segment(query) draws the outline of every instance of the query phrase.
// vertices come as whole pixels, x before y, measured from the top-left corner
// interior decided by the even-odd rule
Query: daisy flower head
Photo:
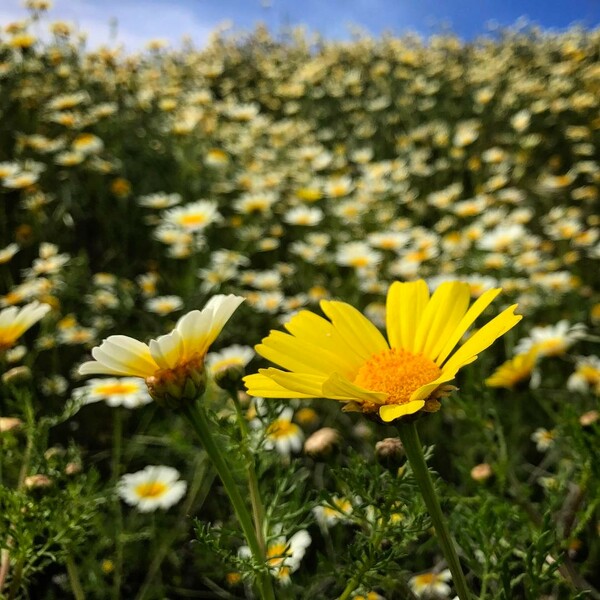
[[[531,348],[535,347],[540,357],[547,356],[558,356],[562,355],[577,341],[582,338],[585,332],[585,325],[580,323],[571,326],[567,320],[562,320],[553,325],[533,327],[530,336],[524,338],[519,341],[515,349],[517,354],[526,354]]]
[[[575,370],[568,379],[567,384],[568,389],[585,393],[591,390],[596,394],[600,396],[600,358],[593,355],[591,356],[582,356],[577,358]]]
[[[254,351],[251,347],[238,345],[237,344],[223,349],[219,352],[209,353],[206,358],[206,366],[209,374],[219,387],[226,390],[237,393],[242,378],[245,374],[245,368],[255,355]]]
[[[339,522],[350,522],[353,509],[352,501],[344,497],[333,496],[329,503],[314,507],[313,512],[319,524],[322,528],[327,528],[332,526]]]
[[[267,550],[267,564],[271,572],[283,586],[290,583],[290,574],[294,572],[298,569],[308,547],[312,541],[309,533],[305,530],[300,530],[288,539],[283,536],[276,538],[269,543]]]
[[[536,445],[536,449],[541,452],[544,452],[549,449],[554,445],[556,438],[557,434],[556,430],[548,430],[544,428],[539,428],[531,434],[531,439]]]
[[[21,308],[11,306],[0,311],[0,354],[12,347],[19,338],[30,328],[47,314],[51,309],[50,305],[34,301]]]
[[[273,331],[255,348],[258,354],[283,368],[266,368],[244,378],[249,394],[268,398],[329,398],[345,403],[344,409],[357,411],[376,416],[387,422],[422,411],[435,413],[440,407],[438,398],[447,395],[453,387],[449,385],[461,368],[477,359],[477,355],[519,322],[522,317],[513,313],[517,305],[510,306],[474,333],[456,349],[463,336],[501,290],[497,288],[486,291],[470,306],[470,285],[464,282],[450,281],[442,283],[431,296],[424,280],[404,283],[394,282],[388,290],[386,306],[387,341],[373,324],[356,309],[345,302],[322,300],[320,305],[328,320],[306,310],[298,312],[285,326],[289,333]]]
[[[435,597],[440,598],[447,597],[451,594],[451,589],[447,582],[451,580],[451,573],[449,569],[445,569],[439,573],[427,572],[414,576],[409,579],[409,584],[414,594],[420,597]]]
[[[239,305],[243,302],[244,298],[233,295],[218,295],[211,298],[202,310],[193,310],[180,318],[172,332],[152,340],[147,344],[123,335],[110,336],[91,351],[94,360],[82,364],[79,369],[80,375],[109,375],[139,377],[145,379],[150,393],[154,400],[167,406],[177,407],[184,401],[193,401],[204,392],[205,386],[204,359],[209,348]]]
[[[181,309],[183,306],[183,300],[179,296],[171,295],[161,296],[148,299],[145,304],[146,309],[151,312],[164,316]]]
[[[356,268],[363,268],[376,266],[381,260],[382,254],[374,250],[367,242],[355,241],[341,245],[338,249],[336,260],[337,264],[344,266],[348,266]]]
[[[181,207],[177,207],[167,210],[164,215],[165,223],[176,226],[186,232],[190,233],[204,230],[208,225],[223,220],[217,209],[217,203],[205,200],[199,200]]]
[[[207,354],[206,365],[213,378],[233,367],[238,367],[245,368],[255,355],[254,351],[251,347],[238,345],[236,344],[221,350],[221,351]]]
[[[123,378],[96,378],[89,380],[85,386],[74,390],[74,398],[87,404],[103,401],[110,407],[123,406],[128,409],[135,408],[151,402],[152,400],[144,383],[140,378],[134,377],[125,377]]]
[[[485,380],[485,384],[489,387],[498,387],[512,389],[522,382],[531,377],[535,367],[538,356],[538,350],[533,346],[527,353],[518,355],[499,366],[493,374]],[[532,387],[535,387],[535,378],[532,378]]]
[[[179,480],[179,473],[176,469],[166,466],[155,466],[151,465],[138,472],[123,475],[117,486],[117,491],[120,497],[128,504],[135,507],[141,512],[152,512],[159,508],[167,509],[179,502],[185,494],[187,487],[186,481]]]
[[[296,424],[291,421],[294,415],[293,409],[288,407],[281,412],[278,417],[267,425],[265,432],[265,449],[270,450],[274,449],[283,456],[289,457],[292,452],[299,452],[302,448],[304,440],[304,434],[301,428]]]

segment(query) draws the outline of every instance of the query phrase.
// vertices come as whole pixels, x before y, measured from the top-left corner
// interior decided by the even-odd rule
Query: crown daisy
[[[92,355],[95,360],[84,363],[78,370],[81,375],[97,374],[140,377],[145,379],[150,393],[156,402],[168,405],[178,405],[180,400],[192,400],[202,394],[205,386],[204,359],[209,348],[233,313],[245,298],[233,295],[217,295],[210,299],[204,309],[192,311],[181,317],[172,332],[150,341],[148,345],[127,336],[120,335],[110,336],[99,346],[92,350]]]
[[[386,307],[387,340],[371,322],[352,306],[340,301],[321,301],[321,308],[329,320],[308,311],[301,311],[284,326],[288,332],[272,331],[256,348],[257,353],[285,369],[267,368],[244,378],[249,395],[276,398],[302,398],[325,397],[345,403],[345,409],[378,415],[385,423],[421,411],[433,412],[439,409],[438,399],[452,389],[448,384],[453,380],[460,368],[476,360],[478,354],[515,325],[522,317],[513,313],[517,305],[509,307],[470,336],[466,342],[456,349],[462,337],[501,290],[497,288],[486,291],[469,308],[470,292],[469,283],[454,281],[442,283],[431,296],[424,280],[405,283],[395,282],[389,288]]]

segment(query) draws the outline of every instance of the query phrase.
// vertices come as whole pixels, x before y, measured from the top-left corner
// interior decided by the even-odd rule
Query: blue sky
[[[117,20],[116,41],[123,43],[129,50],[141,49],[148,39],[165,38],[176,46],[184,34],[190,35],[197,46],[203,46],[211,31],[227,20],[237,29],[250,29],[259,21],[265,22],[275,32],[283,26],[304,24],[311,30],[317,31],[329,38],[343,39],[348,37],[349,25],[357,25],[376,36],[386,30],[399,34],[408,30],[416,31],[425,36],[438,32],[448,27],[465,40],[486,32],[486,25],[492,21],[504,26],[513,25],[522,16],[546,29],[564,29],[574,22],[591,29],[600,26],[600,0],[282,0],[54,0],[54,6],[49,16],[49,20],[65,20],[76,24],[80,30],[87,33],[90,47],[109,42],[111,17]],[[23,18],[22,0],[0,0],[0,24]]]

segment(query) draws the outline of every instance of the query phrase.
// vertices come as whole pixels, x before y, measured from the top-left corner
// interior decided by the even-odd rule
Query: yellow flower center
[[[562,354],[566,349],[567,345],[564,339],[558,338],[550,338],[536,344],[535,343],[535,348],[544,355],[550,356],[554,356]]]
[[[299,427],[294,423],[290,421],[281,419],[277,419],[267,427],[266,433],[267,437],[274,439],[279,439],[295,435],[298,431]]]
[[[600,382],[600,370],[590,365],[583,365],[577,369],[577,373],[586,380],[587,384],[595,384]]]
[[[285,543],[276,543],[268,548],[267,553],[267,564],[271,567],[276,567],[280,565],[284,560],[286,555],[289,555],[290,553]]]
[[[404,404],[409,402],[412,393],[424,385],[430,383],[439,377],[441,370],[435,363],[428,358],[420,354],[415,354],[404,349],[392,348],[379,353],[373,356],[361,366],[354,380],[354,384],[368,390],[388,393],[385,404]]]
[[[141,498],[156,498],[161,496],[168,490],[167,485],[161,482],[155,481],[139,484],[135,489],[135,493]]]
[[[108,396],[111,395],[116,395],[123,394],[134,393],[139,391],[139,386],[131,383],[115,383],[113,384],[109,384],[98,386],[95,391],[100,394]]]
[[[204,224],[207,220],[206,215],[202,214],[190,214],[186,215],[183,215],[180,220],[180,224],[186,227],[200,225]]]
[[[415,577],[416,583],[421,586],[429,585],[433,584],[436,580],[437,578],[435,574],[433,573],[425,573]]]
[[[349,261],[351,266],[356,267],[365,267],[369,265],[369,261],[368,257],[363,256],[359,256],[353,258]]]

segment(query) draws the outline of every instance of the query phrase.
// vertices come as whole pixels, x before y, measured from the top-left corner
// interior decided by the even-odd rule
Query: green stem
[[[442,550],[453,577],[453,582],[460,600],[467,600],[471,597],[460,563],[455,546],[442,512],[441,508],[424,456],[417,430],[414,422],[404,422],[400,421],[397,425],[404,448],[415,478],[432,521]]]
[[[123,517],[120,499],[116,497],[114,506],[115,514],[115,566],[113,578],[113,598],[116,600],[120,599],[122,580],[123,558]],[[111,480],[113,488],[116,487],[120,475],[122,452],[123,426],[123,415],[120,407],[116,407],[114,415],[113,428],[113,442],[111,472]]]
[[[71,585],[71,589],[76,600],[85,600],[85,595],[78,575],[78,571],[76,566],[71,555],[68,555],[66,559],[66,566],[70,584]]]
[[[13,578],[9,589],[8,596],[8,600],[13,600],[16,596],[21,584],[22,576],[25,560],[22,556],[17,561],[13,573]]]
[[[212,426],[202,408],[189,405],[183,409],[184,414],[197,433],[223,484],[232,504],[255,562],[262,567],[265,563],[265,556],[260,547],[253,525],[252,519],[225,458],[221,450],[212,435]],[[272,584],[269,574],[264,570],[259,573],[257,583],[261,597],[265,600],[275,600]]]
[[[259,490],[258,479],[254,465],[254,461],[248,447],[248,428],[247,423],[238,399],[237,393],[231,392],[230,394],[234,404],[240,429],[243,449],[246,461],[249,489],[256,534],[258,543],[261,549],[261,553],[264,557],[266,553],[266,546],[264,536],[264,526],[265,514]]]

